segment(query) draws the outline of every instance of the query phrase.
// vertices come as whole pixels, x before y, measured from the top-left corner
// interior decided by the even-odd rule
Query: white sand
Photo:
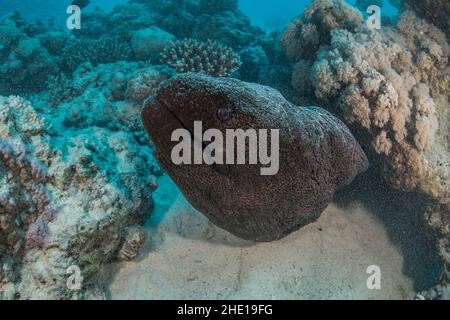
[[[403,299],[408,298],[413,289],[413,281],[403,274],[403,257],[391,242],[381,222],[357,202],[344,210],[331,203],[318,222],[310,225],[277,242],[252,244],[241,240],[212,225],[189,204],[168,178],[163,178],[155,196],[156,214],[147,227],[148,239],[137,261],[112,264],[109,269],[115,271],[109,287],[111,299]],[[366,283],[368,276],[365,271],[370,264],[381,267],[381,290],[368,290]]]

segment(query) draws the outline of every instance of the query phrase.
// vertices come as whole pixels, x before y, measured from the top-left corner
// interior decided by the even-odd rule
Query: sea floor
[[[434,279],[423,279],[424,275],[429,274],[433,264],[421,262],[430,260],[427,240],[418,238],[417,234],[411,226],[415,224],[411,215],[395,212],[395,199],[393,203],[378,201],[375,197],[368,204],[356,199],[349,202],[341,199],[329,206],[316,223],[309,225],[279,241],[268,243],[251,243],[241,240],[214,226],[191,206],[168,177],[164,176],[160,180],[158,189],[154,196],[156,211],[146,226],[147,239],[138,259],[131,262],[122,262],[109,265],[104,276],[110,275],[108,289],[109,298],[114,299],[407,299],[413,297],[413,292]],[[367,267],[377,265],[381,271],[381,289],[369,290],[367,286]],[[375,191],[369,196],[376,197]]]

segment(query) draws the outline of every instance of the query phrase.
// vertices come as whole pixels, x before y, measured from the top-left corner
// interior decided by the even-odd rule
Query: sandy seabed
[[[158,190],[154,196],[156,212],[146,226],[147,239],[138,259],[134,261],[115,263],[108,266],[103,276],[110,275],[108,291],[110,299],[408,299],[427,279],[421,279],[433,266],[428,256],[427,241],[417,236],[418,232],[413,230],[414,218],[395,213],[395,204],[372,201],[371,208],[357,199],[345,204],[331,203],[317,222],[309,225],[281,240],[269,243],[251,243],[237,238],[215,226],[191,206],[167,176],[160,179]],[[367,268],[372,265],[380,266],[381,272],[381,290],[371,290],[367,289]],[[379,217],[373,211],[381,212]],[[369,196],[376,197],[376,192]]]

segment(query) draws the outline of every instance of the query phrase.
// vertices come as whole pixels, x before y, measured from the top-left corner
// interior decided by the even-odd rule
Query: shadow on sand
[[[343,208],[349,207],[353,201],[359,201],[374,215],[383,223],[392,242],[400,251],[404,258],[403,273],[414,280],[415,291],[427,290],[435,284],[440,272],[440,267],[435,248],[434,242],[426,225],[423,217],[425,210],[426,200],[416,193],[406,193],[394,189],[381,180],[376,168],[372,168],[367,172],[357,177],[352,184],[342,189],[335,194],[334,201],[337,205]]]

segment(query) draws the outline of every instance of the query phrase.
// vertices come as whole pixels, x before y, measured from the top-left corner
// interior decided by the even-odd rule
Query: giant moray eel
[[[215,78],[200,74],[188,73],[176,76],[162,84],[157,93],[146,102],[142,115],[143,122],[155,147],[155,153],[158,161],[179,187],[189,202],[218,226],[243,239],[258,241],[270,241],[279,239],[318,219],[331,200],[337,188],[350,183],[356,175],[366,170],[368,166],[367,158],[347,127],[338,119],[328,112],[318,107],[298,107],[285,100],[279,92],[271,88],[230,78]],[[171,160],[171,150],[179,142],[171,142],[171,136],[174,130],[181,128],[194,132],[194,121],[202,121],[203,129],[216,128],[225,134],[225,129],[279,129],[279,172],[274,175],[261,175],[260,169],[263,165],[247,164],[234,165],[226,164],[185,164],[175,165]]]

